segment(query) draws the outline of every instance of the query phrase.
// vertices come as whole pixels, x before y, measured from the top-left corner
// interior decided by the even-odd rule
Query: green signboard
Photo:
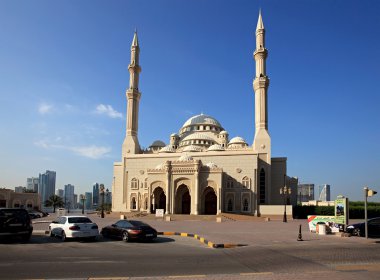
[[[348,223],[348,215],[349,211],[348,206],[348,198],[342,197],[338,197],[335,201],[335,223],[347,225]]]

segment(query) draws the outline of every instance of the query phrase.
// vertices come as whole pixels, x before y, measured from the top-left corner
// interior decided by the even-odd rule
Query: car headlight
[[[349,229],[353,229],[355,227],[351,225],[351,226],[346,227]]]

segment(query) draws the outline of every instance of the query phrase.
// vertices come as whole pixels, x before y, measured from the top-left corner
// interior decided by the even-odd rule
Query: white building
[[[26,179],[28,180],[27,181],[26,186],[27,190],[31,190],[35,192],[38,192],[39,180],[39,178],[31,177]]]
[[[268,52],[265,46],[265,29],[260,13],[256,31],[256,48],[253,55],[256,63],[256,75],[253,82],[255,98],[255,134],[251,143],[238,136],[230,138],[226,128],[214,117],[202,114],[197,115],[186,120],[178,132],[170,135],[168,146],[161,140],[154,141],[147,151],[140,148],[138,137],[138,125],[139,103],[141,96],[139,89],[139,75],[141,71],[139,60],[140,51],[137,33],[134,34],[131,49],[131,62],[128,68],[130,73],[129,87],[126,92],[127,102],[127,111],[126,134],[122,147],[121,162],[114,162],[114,177],[112,189],[112,210],[121,212],[138,211],[154,212],[157,208],[164,209],[166,214],[218,214],[222,212],[242,213],[260,215],[260,205],[282,204],[284,200],[279,191],[285,184],[293,190],[291,201],[296,203],[296,181],[286,176],[286,157],[271,158],[271,140],[268,129],[268,109],[267,96],[269,81],[266,71],[266,60]]]

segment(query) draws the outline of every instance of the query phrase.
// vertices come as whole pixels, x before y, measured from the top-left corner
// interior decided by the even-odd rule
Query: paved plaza
[[[300,224],[303,242],[323,244],[334,243],[373,243],[380,242],[380,239],[368,239],[356,237],[342,237],[341,233],[325,235],[319,235],[314,232],[309,231],[307,220],[297,220],[289,219],[286,223],[282,222],[282,217],[274,217],[267,221],[263,218],[257,218],[253,217],[250,219],[246,217],[237,215],[235,219],[222,218],[222,222],[217,222],[216,217],[202,216],[174,215],[171,222],[161,218],[157,218],[152,215],[147,216],[129,218],[144,221],[152,226],[159,232],[177,232],[182,233],[195,234],[215,244],[238,244],[250,246],[265,245],[272,245],[284,243],[288,244],[302,242],[297,240],[299,233]],[[93,221],[97,223],[100,229],[105,226],[113,223],[120,219],[121,214],[114,213],[110,214],[106,214],[104,218],[99,217],[96,213],[87,214]],[[34,221],[34,232],[41,234],[48,229],[48,222],[54,218],[56,214],[52,214],[51,216]]]

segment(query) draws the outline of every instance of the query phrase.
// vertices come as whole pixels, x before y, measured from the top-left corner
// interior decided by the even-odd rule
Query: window
[[[133,178],[131,182],[131,188],[134,189],[138,189],[138,180],[135,178]]]
[[[227,211],[230,212],[234,211],[233,210],[233,203],[231,197],[228,201]]]
[[[233,188],[233,179],[230,177],[228,177],[227,182],[227,188]]]
[[[243,204],[243,211],[247,212],[249,210],[248,206],[248,202],[247,198],[245,198]]]
[[[242,184],[244,187],[249,189],[250,187],[250,179],[248,177],[244,177],[242,180]]]
[[[132,197],[131,205],[132,207],[130,208],[134,209],[137,209],[136,201],[135,197]]]
[[[69,216],[68,221],[68,223],[92,223],[92,222],[89,218],[85,217],[72,217],[70,218]]]
[[[27,208],[33,208],[33,205],[30,203],[28,203],[27,206]]]
[[[147,189],[148,187],[148,181],[147,183],[148,179],[149,178],[146,178],[144,184],[144,188]]]
[[[260,199],[260,203],[265,203],[265,183],[266,185],[265,178],[265,173],[264,169],[261,169],[259,177],[260,178],[259,189],[260,193],[259,195]]]
[[[144,205],[145,203],[144,208],[146,211],[148,208],[148,198],[145,198],[145,202]]]

